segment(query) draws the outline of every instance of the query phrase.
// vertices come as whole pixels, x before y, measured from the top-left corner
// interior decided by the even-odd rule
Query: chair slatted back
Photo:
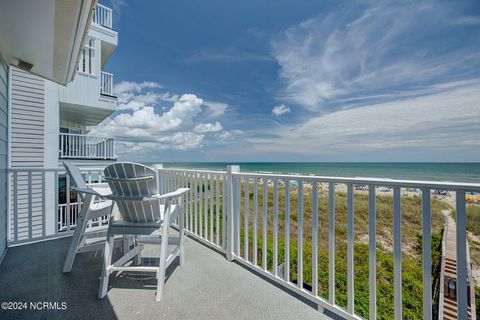
[[[63,164],[65,168],[67,173],[70,177],[72,183],[74,187],[81,188],[85,188],[86,184],[84,179],[78,167],[67,161],[63,161]]]
[[[111,188],[112,194],[121,198],[116,201],[123,220],[131,222],[152,222],[157,221],[163,218],[163,212],[160,211],[160,203],[158,199],[153,200],[137,201],[128,198],[133,196],[148,197],[158,193],[156,174],[154,170],[146,166],[137,163],[125,162],[119,162],[108,166],[104,169],[105,178]]]

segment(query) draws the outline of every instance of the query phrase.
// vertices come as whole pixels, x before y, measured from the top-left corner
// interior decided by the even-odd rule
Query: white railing
[[[97,3],[95,11],[93,15],[93,23],[100,25],[107,28],[112,29],[113,26],[112,21],[113,13],[112,9],[105,6]]]
[[[81,208],[81,202],[71,201],[71,184],[70,179],[63,168],[12,168],[8,170],[8,194],[8,242],[9,246],[55,238],[71,235],[76,225],[77,216]],[[89,168],[81,170],[86,182],[90,185],[103,182],[103,168]],[[105,223],[106,217],[101,218],[89,222],[88,227],[92,227]],[[59,183],[59,177],[65,177],[65,189],[60,191]],[[60,201],[58,194],[62,191],[66,197]]]
[[[100,86],[101,92],[99,92],[103,95],[113,96],[113,74],[102,71],[101,74],[101,88]]]
[[[404,224],[404,215],[411,212],[403,212],[408,190],[418,189],[422,192],[410,204],[418,203],[421,219],[421,266],[423,281],[423,293],[418,299],[423,302],[423,319],[433,319],[432,258],[432,193],[436,190],[444,190],[455,194],[457,272],[457,293],[458,319],[467,319],[468,307],[467,269],[466,192],[480,192],[480,184],[397,180],[369,178],[348,178],[240,172],[240,166],[228,166],[226,171],[189,170],[185,169],[165,169],[157,165],[159,189],[162,194],[184,186],[191,188],[184,198],[185,227],[189,235],[225,254],[228,260],[234,260],[341,317],[348,319],[361,319],[360,308],[355,299],[356,271],[359,266],[355,258],[356,205],[367,207],[368,237],[365,241],[366,259],[360,263],[368,266],[368,283],[364,289],[368,294],[368,307],[363,306],[363,314],[368,313],[368,319],[377,319],[377,283],[386,279],[377,279],[377,243],[386,240],[379,236],[377,228],[379,210],[385,210],[385,195],[377,197],[377,191],[391,189],[391,215],[393,268],[392,273],[393,306],[391,316],[395,319],[402,319],[403,306],[402,255],[402,230],[410,226]],[[9,245],[58,237],[71,234],[79,208],[69,200],[70,180],[66,176],[67,205],[58,206],[58,176],[63,173],[63,169],[10,169],[9,222]],[[345,247],[346,305],[338,305],[337,253],[340,249],[336,237],[337,230],[344,227],[346,231]],[[345,206],[346,226],[335,224],[339,206]],[[101,168],[96,172],[85,172],[90,182],[101,182]],[[338,191],[343,191],[344,203],[336,204]],[[319,242],[320,233],[328,235],[326,243]],[[358,193],[364,194],[366,204],[359,203]],[[326,245],[326,253],[319,257],[320,247]],[[367,187],[357,191],[359,185]],[[59,218],[57,213],[67,213]]]
[[[60,138],[59,145],[59,157],[62,159],[99,159],[112,160],[116,159],[115,152],[115,139],[107,137],[100,137],[88,135],[64,133],[60,133],[59,138]]]
[[[365,178],[348,178],[252,173],[243,173],[238,166],[229,166],[227,171],[213,171],[170,169],[159,169],[161,191],[171,191],[179,187],[190,187],[190,192],[185,200],[185,227],[190,235],[224,252],[229,260],[235,260],[338,315],[348,319],[362,319],[356,311],[354,290],[355,286],[354,240],[355,190],[359,184],[368,196],[368,260],[364,262],[369,264],[368,293],[369,297],[368,318],[377,319],[377,207],[376,191],[391,190],[393,195],[393,260],[394,319],[402,319],[402,191],[420,189],[422,219],[421,234],[423,284],[432,284],[432,248],[431,195],[436,189],[457,193],[455,203],[457,226],[457,291],[458,319],[467,319],[468,305],[467,294],[467,265],[466,208],[465,193],[469,191],[480,192],[480,184],[432,182]],[[346,306],[338,306],[336,300],[336,255],[335,231],[340,226],[335,225],[335,193],[342,185],[346,192],[346,227],[347,301]],[[328,291],[327,298],[320,294],[319,281],[319,224],[327,222],[319,220],[319,195],[322,190],[327,190],[328,208]],[[424,319],[433,319],[433,290],[431,285],[423,285],[423,292],[423,314]],[[305,255],[311,260],[311,287],[304,283]],[[305,220],[307,196],[311,202],[311,219]],[[305,247],[304,232],[307,228],[311,234],[311,246]],[[296,194],[297,207],[293,215],[291,203],[292,194]],[[279,212],[280,193],[285,199],[285,211]],[[284,250],[280,251],[279,238],[283,237]],[[283,227],[282,233],[279,227],[280,223]],[[296,256],[291,256],[291,252],[296,252]],[[295,279],[291,273],[293,267]]]
[[[76,227],[76,221],[79,211],[80,207],[78,202],[74,202],[76,203],[70,203],[58,204],[58,228],[57,226],[58,231],[67,231],[68,229]],[[69,215],[68,217],[66,216]]]
[[[218,249],[224,251],[226,245],[227,191],[227,177],[225,171],[189,170],[182,169],[158,169],[159,179],[160,193],[165,193],[173,191],[182,186],[188,186],[190,189],[184,198],[185,223],[187,232],[201,240],[205,243]]]

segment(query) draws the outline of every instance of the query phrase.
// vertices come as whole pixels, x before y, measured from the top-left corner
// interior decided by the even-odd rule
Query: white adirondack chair
[[[72,190],[78,194],[82,201],[82,207],[77,219],[77,224],[63,268],[64,273],[70,272],[72,268],[76,254],[86,252],[96,251],[104,249],[104,237],[97,238],[102,232],[106,234],[108,226],[103,226],[97,227],[91,230],[86,230],[87,225],[89,220],[105,216],[111,215],[113,208],[113,202],[110,200],[98,203],[94,203],[95,197],[103,198],[107,195],[112,194],[107,184],[100,188],[92,188],[87,186],[79,168],[67,161],[63,161],[64,166],[73,186]],[[97,240],[87,243],[87,239],[93,234]]]
[[[173,192],[161,195],[158,193],[159,187],[158,176],[153,169],[140,164],[126,162],[109,165],[104,171],[106,180],[109,184],[113,194],[107,198],[115,201],[120,213],[121,219],[115,220],[111,217],[105,245],[104,256],[104,265],[102,270],[100,287],[98,296],[101,300],[107,293],[109,276],[112,272],[121,271],[155,272],[157,279],[157,291],[156,300],[160,301],[163,295],[166,269],[178,255],[182,266],[185,262],[184,243],[185,235],[183,227],[184,222],[182,198],[189,188],[180,188]],[[160,236],[156,235],[160,246],[159,267],[126,265],[134,257],[138,263],[143,245],[137,245],[112,264],[113,239],[115,235],[151,235],[159,230]],[[172,223],[177,216],[179,218],[178,237],[169,235]],[[173,252],[167,256],[168,243],[177,244]]]

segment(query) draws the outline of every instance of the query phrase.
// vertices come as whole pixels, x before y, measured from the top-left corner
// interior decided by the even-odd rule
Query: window
[[[81,50],[79,63],[78,70],[80,72],[91,74],[94,74],[94,51],[95,39],[90,37],[86,40],[85,48]]]

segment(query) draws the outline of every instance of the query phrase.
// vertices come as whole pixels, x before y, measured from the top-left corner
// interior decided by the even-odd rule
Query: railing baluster
[[[237,184],[236,191],[235,199],[236,215],[235,213],[236,221],[236,247],[235,249],[236,255],[240,256],[240,229],[241,223],[240,219],[241,207],[241,177],[237,177],[235,180],[236,186]]]
[[[66,212],[67,210],[66,217],[66,223],[67,223],[66,227],[68,232],[70,229],[70,215],[71,207],[70,200],[71,202],[70,195],[70,187],[71,189],[70,182],[70,176],[67,174],[65,174],[66,180]]]
[[[189,229],[191,232],[195,232],[194,226],[193,215],[193,210],[195,198],[194,199],[194,194],[193,175],[191,174],[187,177],[189,177],[189,189],[190,187],[189,193],[190,195],[189,200],[189,204],[190,224]]]
[[[278,179],[274,178],[274,187],[273,191],[274,197],[273,223],[273,273],[276,277],[278,274]]]
[[[315,297],[318,296],[318,186],[316,181],[313,181],[312,184],[312,293]]]
[[[258,238],[258,179],[254,177],[253,182],[254,189],[253,196],[253,216],[254,214],[253,221],[253,264],[257,266],[258,260],[257,262],[258,250],[258,242],[257,244]]]
[[[298,183],[298,238],[297,243],[298,241],[297,276],[297,284],[298,288],[303,289],[303,217],[304,213],[303,198],[303,181],[299,180]]]
[[[227,232],[227,203],[227,183],[226,179],[227,175],[222,175],[223,183],[222,182],[223,187],[222,194],[222,246],[226,251],[227,249],[227,238],[226,240]]]
[[[431,222],[430,199],[430,189],[424,188],[422,191],[422,236],[423,270],[423,313],[424,319],[432,319],[432,305],[431,272]]]
[[[249,178],[245,176],[245,189],[244,193],[245,198],[244,213],[244,259],[248,261],[249,248],[249,195]]]
[[[45,187],[43,187],[42,190],[42,236],[45,237],[46,235],[46,196]],[[41,174],[42,187],[46,185],[46,173],[43,171]]]
[[[56,215],[56,219],[54,219],[54,221],[57,222],[58,218],[58,208],[59,204],[58,193],[58,182],[59,172],[57,171],[55,171],[54,176],[54,180],[55,200],[54,205]],[[54,227],[55,233],[56,234],[57,234],[59,230],[58,224],[56,223],[55,224],[55,229]]]
[[[208,183],[208,174],[206,174],[205,173],[203,182],[204,190],[203,195],[204,193],[204,238],[207,239],[208,239],[208,213],[209,213],[208,206],[209,188]]]
[[[467,294],[471,293],[467,291],[468,289],[467,282],[468,278],[467,271],[467,246],[466,227],[467,219],[466,214],[465,191],[456,191],[456,235],[457,267],[457,303],[458,309],[457,319],[468,319],[468,299]],[[474,282],[469,285],[473,286]]]
[[[198,202],[199,210],[199,236],[202,237],[203,235],[203,191],[203,175],[201,174],[199,174],[199,204]]]
[[[368,213],[369,227],[368,225],[369,231],[369,319],[376,319],[376,190],[374,185],[369,185],[368,190],[369,203],[368,207],[369,215]]]
[[[210,190],[210,240],[213,244],[214,240],[214,213],[214,196],[213,198],[214,192],[214,183],[213,176],[214,175],[210,174],[209,184]]]
[[[353,186],[351,183],[347,185],[347,301],[347,310],[350,314],[354,314],[354,197]]]
[[[329,300],[330,304],[335,304],[335,184],[331,182],[329,184],[329,239],[328,243],[329,251]]]
[[[33,207],[32,202],[32,171],[28,171],[28,236],[30,240],[32,237],[32,218],[33,210],[32,212]]]
[[[268,210],[267,212],[268,196],[268,190],[267,186],[268,180],[267,178],[263,178],[263,183],[262,187],[263,191],[263,197],[262,199],[263,203],[262,208],[263,212],[262,227],[262,267],[265,271],[266,270],[267,266],[267,216]]]
[[[394,187],[393,191],[394,203],[394,314],[395,320],[402,320],[402,257],[401,246],[402,242],[401,229],[401,191],[400,187]]]
[[[194,223],[194,231],[198,236],[198,174],[194,174],[194,216],[195,214]]]
[[[286,180],[285,183],[285,254],[284,262],[285,264],[285,280],[286,282],[290,282],[290,180]]]
[[[216,229],[215,227],[216,233],[216,244],[220,246],[220,237],[219,233],[220,227],[220,175],[216,175],[215,178],[215,183],[216,199],[215,203],[216,215]]]

